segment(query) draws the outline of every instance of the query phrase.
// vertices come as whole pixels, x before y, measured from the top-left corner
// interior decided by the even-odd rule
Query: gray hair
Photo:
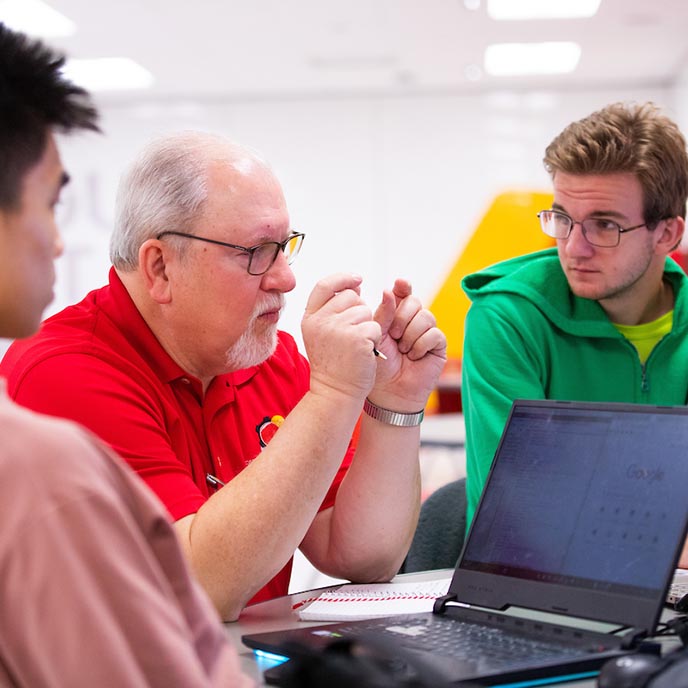
[[[115,221],[110,243],[110,260],[115,267],[124,271],[134,270],[138,265],[138,251],[144,242],[167,230],[193,232],[194,225],[202,211],[207,198],[208,171],[213,161],[225,162],[241,173],[246,172],[246,159],[266,165],[254,151],[234,143],[221,136],[203,132],[190,131],[164,136],[149,143],[126,171],[120,182],[115,205]],[[178,241],[178,250],[182,251],[183,243]]]

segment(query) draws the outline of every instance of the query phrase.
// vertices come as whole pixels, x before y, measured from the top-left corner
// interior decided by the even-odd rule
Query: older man
[[[445,338],[403,279],[385,292],[374,316],[360,297],[361,276],[340,273],[319,281],[310,295],[301,327],[308,361],[299,354],[292,337],[276,329],[286,294],[296,285],[290,264],[299,251],[304,236],[292,230],[281,187],[268,165],[252,151],[210,134],[188,133],[161,138],[145,149],[122,181],[111,248],[112,269],[108,285],[47,321],[36,338],[13,346],[2,364],[13,398],[31,408],[76,419],[105,439],[139,474],[168,507],[192,566],[225,620],[236,618],[246,603],[287,593],[292,555],[298,546],[322,572],[357,581],[386,580],[397,571],[413,534],[419,503],[418,442],[422,410],[445,361]],[[358,445],[346,450],[363,409]]]
[[[3,380],[0,384],[0,609],[0,685],[25,688],[116,686],[159,688],[174,686],[246,686],[253,683],[239,673],[237,654],[229,644],[215,610],[191,576],[174,529],[161,505],[122,461],[90,434],[77,425],[24,410],[7,399]],[[23,337],[35,332],[44,309],[53,298],[54,260],[63,251],[53,212],[67,178],[53,133],[96,128],[97,115],[86,92],[66,80],[61,71],[65,60],[44,45],[0,24],[0,337]]]

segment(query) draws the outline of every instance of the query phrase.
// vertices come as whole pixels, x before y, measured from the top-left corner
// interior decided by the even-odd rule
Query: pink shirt
[[[51,419],[17,407],[6,397],[4,381],[0,382],[0,610],[0,685],[30,688],[116,686],[131,688],[238,686],[243,688],[254,684],[239,671],[237,655],[208,599],[191,577],[167,513],[135,475],[92,436],[72,423]]]

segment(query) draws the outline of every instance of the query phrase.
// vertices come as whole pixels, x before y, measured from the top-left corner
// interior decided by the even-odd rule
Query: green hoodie
[[[597,301],[577,297],[571,292],[555,248],[501,262],[464,278],[462,286],[472,303],[466,318],[462,374],[462,399],[466,428],[467,520],[470,524],[513,400],[517,398],[644,403],[684,405],[688,398],[688,278],[672,260],[667,260],[664,276],[673,286],[675,297],[672,331],[655,346],[643,367],[634,346],[616,330]]]

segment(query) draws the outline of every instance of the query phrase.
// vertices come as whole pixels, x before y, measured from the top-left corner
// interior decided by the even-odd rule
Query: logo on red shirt
[[[261,423],[256,426],[256,431],[258,435],[261,448],[265,448],[284,421],[284,417],[280,415],[275,415],[271,417],[265,416]]]

